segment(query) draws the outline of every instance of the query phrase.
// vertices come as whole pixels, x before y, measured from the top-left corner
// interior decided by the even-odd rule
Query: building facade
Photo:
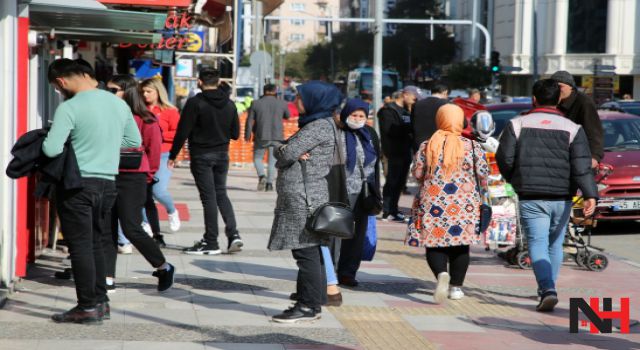
[[[312,21],[299,19],[288,19],[290,20],[271,21],[266,30],[266,36],[267,40],[276,41],[286,51],[296,51],[305,47],[322,42],[328,39],[329,34],[339,32],[340,27],[340,23],[333,23],[329,25],[325,22]],[[340,0],[318,0],[314,1],[302,0],[285,0],[279,8],[271,14],[275,16],[294,17],[340,17]]]
[[[594,64],[616,66],[615,95],[632,94],[635,99],[640,99],[640,21],[640,0],[556,0],[552,1],[538,0],[478,0],[477,20],[488,28],[493,39],[492,47],[501,54],[501,65],[521,67],[521,72],[507,73],[503,82],[503,92],[512,95],[527,95],[534,76],[548,76],[559,70],[565,70],[574,75],[578,84],[588,89],[588,77],[593,75]],[[471,18],[474,0],[451,0],[451,18]],[[460,60],[473,58],[470,28],[456,29],[456,36],[461,44]],[[479,55],[483,36],[477,35],[475,52]]]

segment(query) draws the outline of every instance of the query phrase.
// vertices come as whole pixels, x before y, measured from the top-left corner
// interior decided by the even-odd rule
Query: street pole
[[[234,58],[232,66],[232,98],[236,99],[237,93],[237,69],[240,62],[240,55],[242,51],[240,48],[239,35],[239,30],[240,22],[239,24],[240,15],[241,7],[240,9],[241,0],[234,0],[233,5],[233,15],[234,19],[233,34],[233,46]]]
[[[477,48],[476,42],[477,38],[476,31],[476,27],[478,12],[478,0],[473,0],[472,19],[473,25],[472,23],[471,30],[471,58],[475,58],[476,56],[476,46]]]
[[[283,97],[284,95],[284,84],[285,64],[285,59],[284,50],[281,46],[280,51],[280,64],[279,68],[280,84],[281,90],[283,93]]]
[[[374,90],[373,102],[374,112],[377,116],[377,111],[381,108],[382,96],[382,66],[383,54],[382,50],[383,46],[383,19],[384,3],[380,0],[375,0],[375,14],[374,37],[374,65],[373,74],[374,82],[373,86]],[[376,129],[378,128],[378,124],[376,123]]]
[[[538,48],[537,13],[537,1],[535,0],[533,2],[533,14],[532,12],[533,18],[533,39],[532,48],[533,62],[532,76],[534,84],[538,79]]]

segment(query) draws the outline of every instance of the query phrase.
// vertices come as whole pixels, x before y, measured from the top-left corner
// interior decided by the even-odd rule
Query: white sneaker
[[[153,234],[152,229],[149,223],[145,222],[144,221],[141,225],[143,229],[149,236],[149,237],[153,237]]]
[[[448,292],[449,288],[450,276],[447,272],[443,272],[438,275],[437,280],[437,284],[436,289],[434,295],[434,301],[439,304],[444,304],[447,300]]]
[[[460,287],[450,287],[449,294],[449,299],[454,300],[459,300],[463,298],[464,297],[464,293]]]
[[[170,230],[173,232],[177,232],[180,228],[181,224],[179,213],[177,210],[173,213],[168,215],[169,222],[170,226]]]
[[[132,244],[127,244],[125,245],[119,245],[118,248],[118,253],[121,254],[132,254]]]

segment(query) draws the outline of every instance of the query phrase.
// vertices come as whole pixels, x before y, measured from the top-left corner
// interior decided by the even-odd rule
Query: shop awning
[[[63,39],[69,39],[91,41],[101,42],[120,43],[146,44],[159,43],[163,34],[157,33],[132,32],[104,29],[91,29],[69,28],[56,28],[55,33],[56,37]]]
[[[29,5],[29,15],[32,24],[41,27],[58,28],[99,29],[146,31],[161,30],[165,27],[166,14],[129,11],[112,10],[95,0],[26,0],[21,2]]]

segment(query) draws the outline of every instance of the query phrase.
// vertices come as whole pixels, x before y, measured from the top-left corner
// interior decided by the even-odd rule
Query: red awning
[[[170,7],[187,7],[192,4],[192,0],[98,0],[100,3],[112,5],[120,5],[139,6]]]

